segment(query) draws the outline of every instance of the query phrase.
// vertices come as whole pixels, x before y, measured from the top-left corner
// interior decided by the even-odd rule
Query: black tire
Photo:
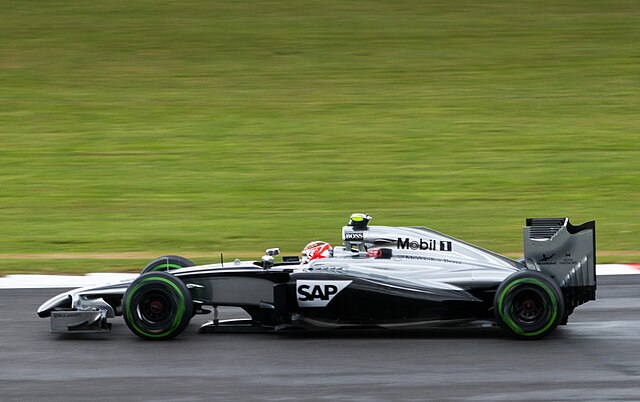
[[[159,271],[168,271],[168,270],[181,268],[194,266],[195,264],[191,261],[181,256],[167,255],[155,259],[145,266],[141,273],[143,274],[148,272]]]
[[[131,331],[140,338],[147,340],[166,340],[171,339],[180,334],[187,326],[193,315],[193,303],[188,289],[180,279],[166,272],[157,271],[143,274],[131,283],[123,298],[123,315],[125,322]]]
[[[515,338],[531,340],[540,339],[551,333],[562,320],[565,314],[564,300],[562,292],[557,283],[540,272],[527,270],[518,272],[506,278],[498,288],[494,300],[494,311],[497,322],[505,331]]]

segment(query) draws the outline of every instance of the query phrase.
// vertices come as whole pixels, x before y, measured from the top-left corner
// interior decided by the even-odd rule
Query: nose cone
[[[66,292],[53,297],[44,303],[38,308],[37,313],[41,318],[49,317],[51,311],[55,308],[66,308],[71,307],[71,297],[69,293]]]

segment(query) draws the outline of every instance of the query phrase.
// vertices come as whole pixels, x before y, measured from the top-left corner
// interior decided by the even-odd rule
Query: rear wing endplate
[[[587,301],[595,299],[596,281],[595,220],[576,226],[572,225],[567,218],[528,218],[524,230],[524,257],[527,268],[540,271],[548,275],[555,280],[562,289],[565,295],[565,299],[574,307]]]

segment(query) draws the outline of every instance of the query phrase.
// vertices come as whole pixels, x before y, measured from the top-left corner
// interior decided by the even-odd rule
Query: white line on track
[[[72,288],[104,285],[110,283],[116,283],[131,280],[138,276],[138,274],[124,273],[91,273],[83,276],[45,275],[32,275],[28,274],[10,275],[4,277],[0,277],[0,289],[39,288]],[[640,274],[640,264],[599,264],[596,268],[596,272],[598,276],[605,275],[625,275]]]
[[[621,275],[640,274],[640,264],[601,264],[596,266],[596,275]]]

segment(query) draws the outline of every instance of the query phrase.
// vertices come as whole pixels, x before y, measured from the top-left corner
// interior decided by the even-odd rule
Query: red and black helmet
[[[302,252],[302,260],[303,265],[317,259],[333,257],[333,249],[330,243],[322,241],[313,241],[306,245]]]

